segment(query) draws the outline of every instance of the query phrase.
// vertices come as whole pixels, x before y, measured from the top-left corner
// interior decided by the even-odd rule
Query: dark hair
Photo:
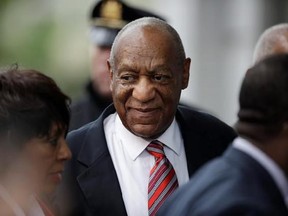
[[[287,94],[288,90],[288,54],[282,54],[280,55],[275,55],[264,59],[248,70],[242,84],[239,97],[240,109],[238,114],[239,120],[236,125],[237,132],[241,135],[256,139],[265,139],[273,136],[281,131],[284,123],[288,121],[288,98]]]
[[[34,137],[45,137],[50,135],[53,124],[56,124],[58,130],[63,130],[67,133],[70,117],[69,105],[70,101],[69,97],[65,95],[51,78],[35,70],[21,70],[16,67],[0,73],[0,130],[1,138],[5,135],[12,137],[13,141],[17,140],[19,144]]]

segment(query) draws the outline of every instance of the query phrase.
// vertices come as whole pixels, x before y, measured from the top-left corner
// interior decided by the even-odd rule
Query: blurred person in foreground
[[[288,53],[288,23],[282,23],[270,27],[263,32],[260,36],[258,40],[254,49],[253,58],[253,64],[254,64],[267,57],[272,55],[279,54],[283,54]]]
[[[110,87],[110,74],[107,65],[107,61],[109,57],[113,41],[116,35],[125,24],[136,19],[147,16],[154,17],[160,17],[147,11],[134,8],[119,0],[104,0],[100,1],[97,1],[91,12],[89,19],[90,19],[90,37],[91,43],[90,52],[91,72],[90,79],[86,86],[84,94],[71,105],[71,118],[69,130],[77,129],[85,124],[97,119],[105,108],[112,103],[112,97]]]
[[[71,158],[71,153],[65,141],[65,137],[68,129],[69,121],[69,98],[64,94],[61,91],[52,79],[35,70],[21,70],[16,67],[0,72],[0,178],[0,215],[33,216],[49,216],[56,215],[48,197],[51,198],[61,180],[61,176],[64,169],[64,162]]]
[[[239,97],[240,109],[238,113],[238,121],[235,126],[238,133],[239,137],[234,140],[232,144],[222,156],[208,163],[195,174],[189,183],[179,189],[162,207],[159,212],[158,216],[207,216],[245,215],[262,216],[288,216],[288,210],[288,100],[287,94],[288,90],[288,54],[282,54],[269,57],[261,61],[248,70],[242,84]]]
[[[221,154],[236,135],[232,128],[211,115],[178,105],[182,89],[187,87],[189,79],[190,58],[186,57],[182,42],[176,30],[164,21],[156,18],[146,17],[130,22],[118,33],[112,46],[110,58],[108,62],[111,80],[111,88],[114,103],[107,108],[98,119],[68,134],[67,139],[73,155],[72,160],[68,162],[64,173],[63,186],[61,196],[67,195],[64,200],[72,199],[70,205],[63,205],[72,207],[66,215],[87,215],[120,216],[124,215],[139,216],[155,215],[159,208],[165,200],[178,186],[187,182],[192,174],[205,162]]]

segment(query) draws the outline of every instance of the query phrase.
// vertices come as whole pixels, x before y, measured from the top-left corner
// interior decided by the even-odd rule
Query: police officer
[[[96,119],[102,112],[112,101],[110,89],[110,81],[109,72],[107,66],[107,60],[109,57],[112,44],[115,37],[121,28],[129,22],[139,18],[147,16],[160,17],[156,15],[146,11],[134,8],[119,0],[103,0],[97,2],[90,14],[90,37],[92,45],[90,54],[91,58],[91,74],[90,79],[86,86],[86,90],[84,95],[79,100],[72,104],[71,109],[71,120],[69,130],[77,129],[83,125]]]

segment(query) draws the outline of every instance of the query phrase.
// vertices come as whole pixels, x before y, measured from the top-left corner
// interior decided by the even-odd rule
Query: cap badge
[[[102,6],[101,4],[100,16],[104,18],[113,19],[121,19],[122,17],[122,4],[119,2],[115,0],[110,0],[103,2]]]

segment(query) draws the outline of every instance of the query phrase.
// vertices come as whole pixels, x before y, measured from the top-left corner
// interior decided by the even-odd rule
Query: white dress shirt
[[[16,202],[3,185],[0,184],[0,198],[7,204],[14,214],[12,215],[19,216],[45,216],[43,211],[33,195],[27,197],[28,201],[28,210],[26,215],[24,212],[24,211],[20,205]]]
[[[256,147],[247,140],[239,137],[235,139],[233,143],[233,147],[242,151],[249,155],[261,164],[267,171],[271,176],[278,187],[283,196],[284,199],[287,207],[288,207],[288,180],[282,170],[271,158],[258,148]]]
[[[128,216],[148,216],[148,187],[150,171],[154,165],[155,161],[154,157],[145,150],[148,145],[152,140],[146,140],[133,134],[125,128],[120,119],[118,114],[114,113],[107,117],[104,122],[104,129],[108,147],[117,175],[120,185],[124,202]],[[182,185],[189,180],[185,151],[183,142],[179,127],[175,119],[170,126],[157,140],[165,144],[164,149],[165,154],[175,169],[179,185]]]

